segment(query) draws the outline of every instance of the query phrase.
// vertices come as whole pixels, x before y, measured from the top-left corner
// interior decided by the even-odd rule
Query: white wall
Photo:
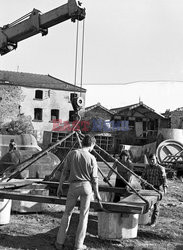
[[[59,111],[59,117],[60,121],[64,122],[69,120],[69,111],[73,109],[72,105],[70,101],[70,93],[74,93],[73,92],[61,90],[54,90],[44,89],[36,88],[38,89],[22,87],[22,93],[24,97],[24,99],[21,103],[21,113],[24,113],[25,115],[29,115],[32,117],[34,129],[37,130],[38,141],[42,143],[42,138],[44,130],[45,131],[51,131],[53,127],[53,123],[50,121],[51,117],[51,109],[58,109]],[[34,121],[34,110],[35,108],[39,108],[43,109],[42,121]],[[42,90],[43,92],[43,98],[44,99],[40,100],[35,99],[35,90]],[[85,102],[85,93],[82,93],[81,95],[84,100],[84,104]],[[78,92],[78,96],[80,96],[80,92],[79,94]],[[85,109],[83,107],[81,111]]]

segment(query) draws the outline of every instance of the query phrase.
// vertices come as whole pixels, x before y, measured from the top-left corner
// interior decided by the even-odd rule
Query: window
[[[59,120],[59,110],[57,109],[52,109],[51,112],[51,121]]]
[[[114,118],[114,120],[121,120],[121,116],[119,115],[115,115]]]
[[[43,91],[41,90],[36,90],[35,93],[35,99],[41,99],[42,101],[43,97]]]
[[[133,120],[129,120],[129,128],[130,130],[134,130],[135,128],[135,121]]]
[[[142,118],[140,117],[136,117],[135,121],[136,119],[136,122],[142,122]]]
[[[112,152],[111,151],[113,148],[113,138],[110,136],[95,136],[97,143],[98,147],[99,145],[100,147],[108,152]]]
[[[41,121],[42,121],[42,116],[43,110],[39,108],[35,108],[34,111],[34,120]]]
[[[69,138],[68,138],[63,141],[59,146],[59,148],[70,148],[74,146],[74,148],[78,148],[78,144],[76,143],[75,145],[75,143],[77,140],[76,134],[71,135]],[[51,142],[54,143],[58,141],[58,140],[62,140],[69,134],[67,133],[60,133],[54,132],[53,131],[52,136]]]

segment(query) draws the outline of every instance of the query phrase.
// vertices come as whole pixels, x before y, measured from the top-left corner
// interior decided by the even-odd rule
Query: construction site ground
[[[85,243],[88,247],[89,250],[97,249],[96,250],[117,249],[152,250],[158,249],[159,250],[166,249],[170,250],[174,249],[179,250],[183,250],[183,183],[178,179],[168,181],[169,186],[167,195],[163,197],[158,224],[153,228],[146,225],[139,225],[138,230],[137,238],[132,239],[114,240],[106,240],[98,238],[97,213],[95,212],[90,212],[88,227]],[[42,213],[12,213],[10,223],[5,225],[0,225],[0,249],[6,249],[19,250],[23,249],[36,250],[50,250],[54,249],[54,243],[64,209],[64,206],[47,204]],[[72,218],[66,242],[65,250],[72,250],[73,248],[75,234],[79,218],[79,210],[76,208]]]

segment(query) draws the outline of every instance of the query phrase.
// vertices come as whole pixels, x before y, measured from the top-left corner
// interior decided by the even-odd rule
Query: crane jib
[[[80,21],[84,19],[86,14],[85,12],[85,8],[81,8],[76,2],[75,0],[69,0],[68,3],[58,7],[43,14],[40,14],[40,11],[34,8],[33,11],[22,17],[10,24],[3,26],[0,30],[0,54],[3,55],[17,48],[17,44],[21,41],[26,39],[39,33],[45,36],[48,32],[48,28],[70,19],[71,21],[75,22],[76,19]]]

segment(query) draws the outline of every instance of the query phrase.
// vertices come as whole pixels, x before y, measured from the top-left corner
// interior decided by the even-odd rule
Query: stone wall
[[[0,122],[3,123],[9,122],[14,119],[17,119],[17,117],[19,114],[20,106],[20,102],[23,101],[23,97],[21,89],[21,87],[17,86],[13,86],[7,85],[9,86],[3,85],[1,85],[0,88]]]
[[[40,89],[40,88],[36,90],[41,90],[43,91],[43,95],[42,99],[36,99],[35,97],[35,93],[36,89],[34,88],[28,88],[22,87],[23,95],[26,97],[24,99],[21,103],[21,112],[25,115],[30,115],[32,119],[32,123],[34,127],[35,132],[38,142],[41,143],[43,142],[43,135],[44,131],[52,131],[55,127],[56,126],[51,119],[51,111],[52,109],[59,110],[59,123],[58,125],[68,121],[69,119],[69,111],[72,111],[73,109],[70,99],[70,94],[73,92],[61,90]],[[35,120],[34,117],[34,110],[37,108],[42,109],[42,120]],[[85,93],[80,94],[85,101]],[[81,111],[84,110],[84,106]]]
[[[35,91],[38,90],[34,88],[14,86],[10,85],[0,85],[0,125],[17,119],[20,114],[26,116],[30,116],[31,118],[34,129],[34,133],[36,136],[39,143],[42,143],[43,135],[43,131],[52,131],[54,127],[54,123],[51,120],[51,110],[56,109],[54,110],[59,110],[59,124],[69,120],[69,111],[73,110],[73,108],[70,99],[70,94],[73,92],[61,90],[41,89],[37,88],[42,91],[43,91],[43,95],[42,99],[35,98]],[[34,113],[35,109],[42,109],[42,120],[34,120]],[[81,93],[81,97],[85,100],[85,93]],[[80,112],[84,112],[84,107],[83,107]]]
[[[172,112],[171,117],[171,128],[183,129],[183,109],[178,109],[180,110],[176,110]]]

